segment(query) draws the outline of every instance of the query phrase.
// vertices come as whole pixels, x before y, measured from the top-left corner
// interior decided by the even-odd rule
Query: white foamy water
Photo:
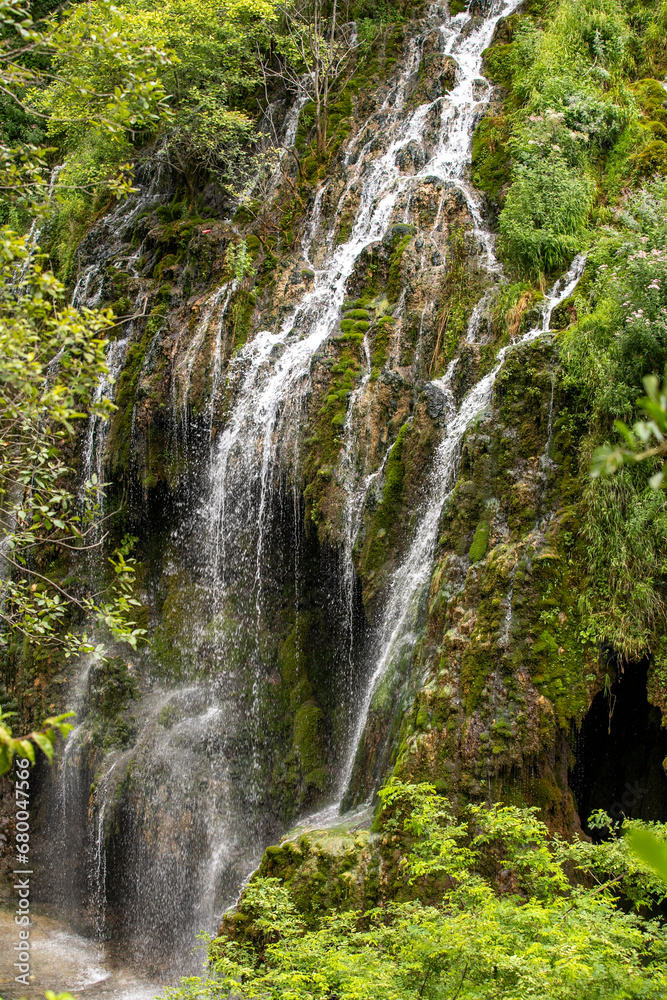
[[[3,1000],[43,1000],[45,991],[70,992],[79,1000],[150,1000],[163,993],[163,986],[143,979],[125,969],[113,969],[106,965],[102,950],[95,942],[64,929],[58,921],[45,916],[33,916],[30,927],[30,984],[27,988],[15,981],[16,971],[13,964],[15,960],[14,946],[19,942],[13,912],[0,910],[0,989]]]

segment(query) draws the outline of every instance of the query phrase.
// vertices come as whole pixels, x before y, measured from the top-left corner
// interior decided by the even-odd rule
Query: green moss
[[[180,219],[187,214],[188,210],[187,203],[179,199],[177,194],[169,205],[159,205],[155,210],[155,214],[160,221],[166,224]]]
[[[647,144],[641,153],[636,156],[634,160],[634,165],[638,177],[647,177],[656,174],[667,175],[667,143],[661,139],[655,139]]]
[[[238,351],[247,341],[251,328],[257,301],[256,293],[249,289],[239,288],[232,297],[228,310],[230,318],[230,346],[233,351]]]
[[[412,232],[408,232],[400,240],[393,251],[390,259],[387,291],[390,301],[395,301],[399,298],[402,284],[401,269],[403,255],[412,237]],[[409,228],[413,231],[413,227]]]
[[[478,269],[472,250],[472,234],[465,225],[456,225],[451,228],[448,238],[448,250],[449,264],[441,286],[440,303],[437,321],[437,333],[428,368],[432,376],[437,376],[452,358],[466,330],[471,313],[482,293],[484,277]],[[459,379],[463,376],[465,358],[462,354],[456,373]]]
[[[365,321],[348,318],[341,322],[342,333],[331,342],[331,349],[334,353],[335,363],[327,366],[324,370],[327,374],[321,386],[313,431],[308,440],[305,462],[306,484],[304,495],[306,502],[306,521],[317,525],[323,539],[337,527],[331,522],[331,515],[340,510],[333,498],[337,486],[332,481],[330,470],[335,466],[341,449],[349,395],[357,385],[362,370],[360,349],[364,333],[357,325]],[[367,317],[369,312],[358,310]]]
[[[377,378],[386,361],[389,341],[395,321],[393,317],[382,317],[378,324],[376,332],[373,340],[371,361],[374,378]]]
[[[477,527],[475,533],[469,552],[469,558],[472,563],[480,561],[486,554],[488,547],[490,528],[488,521],[481,521]]]
[[[667,114],[666,97],[664,85],[656,79],[644,78],[634,85],[633,89],[637,102],[646,118],[658,121],[663,125],[667,125]]]
[[[496,45],[488,49],[484,53],[484,62],[487,77],[493,82],[507,87],[511,87],[514,73],[513,50],[513,45],[510,43]]]
[[[345,825],[325,831],[300,834],[298,828],[284,844],[266,849],[256,874],[260,878],[269,877],[279,879],[287,888],[302,922],[308,927],[315,928],[324,916],[333,909],[337,911],[368,909],[378,902],[380,893],[379,858],[376,841],[366,829],[359,829],[358,820],[353,831]],[[258,930],[253,921],[257,915],[241,896],[236,913],[226,913],[220,933],[240,943],[257,939]]]
[[[374,575],[377,570],[387,559],[392,550],[396,533],[400,529],[403,506],[405,473],[404,454],[405,444],[410,428],[410,423],[405,423],[400,429],[398,436],[387,458],[385,480],[381,498],[368,529],[367,540],[363,556],[362,572],[364,576]]]
[[[509,183],[511,175],[511,163],[507,144],[509,137],[509,123],[504,116],[487,115],[481,122],[474,133],[472,151],[473,182],[476,187],[485,192],[492,201],[498,202],[503,188]]]
[[[496,381],[492,412],[468,431],[463,445],[459,478],[443,520],[442,554],[433,574],[427,635],[442,638],[438,661],[432,666],[442,698],[429,695],[411,724],[434,731],[433,717],[439,717],[451,736],[452,722],[448,714],[449,694],[458,680],[464,708],[458,727],[475,712],[487,726],[475,754],[476,775],[467,779],[474,788],[480,770],[502,768],[530,753],[531,736],[523,707],[526,674],[542,697],[538,736],[548,746],[558,725],[565,728],[583,712],[595,673],[595,651],[582,602],[582,562],[571,550],[577,535],[577,522],[559,505],[573,487],[570,467],[573,444],[564,418],[554,420],[550,454],[558,457],[558,469],[545,485],[538,485],[529,472],[545,445],[550,403],[554,392],[556,413],[561,406],[553,380],[554,347],[548,342],[536,342],[509,353]],[[509,527],[512,541],[495,544],[489,529],[499,521]],[[536,540],[535,523],[546,510],[555,510],[545,535]],[[462,590],[458,557],[469,551],[471,565]],[[429,743],[429,760],[437,756],[435,747]],[[407,746],[403,751],[404,760],[410,756]],[[438,737],[438,749],[447,741]]]
[[[261,208],[261,204],[257,199],[253,201],[241,204],[237,209],[233,218],[234,223],[238,225],[244,225],[251,224],[256,218]]]
[[[148,348],[155,334],[161,326],[166,307],[162,305],[152,311],[141,339],[130,346],[127,352],[124,365],[116,384],[115,404],[118,408],[111,420],[108,442],[111,470],[115,473],[128,470],[132,443],[132,416],[139,380]]]
[[[129,664],[119,657],[114,657],[91,668],[91,691],[89,724],[91,725],[91,737],[95,745],[108,750],[114,747],[125,747],[134,736],[136,727],[127,712],[128,707],[138,696],[138,686]]]
[[[587,703],[587,688],[595,676],[596,653],[585,631],[578,605],[581,583],[580,576],[564,563],[556,550],[545,550],[533,564],[532,579],[522,585],[534,594],[529,604],[524,606],[525,623],[517,629],[517,642],[522,645],[526,626],[534,629],[534,641],[526,643],[518,654],[529,667],[534,685],[553,705],[559,725],[565,728],[572,719],[579,718]]]
[[[328,147],[327,152],[329,157],[333,156],[351,133],[352,123],[352,95],[348,89],[341,96],[329,109],[327,124],[327,137]]]
[[[153,272],[153,277],[158,280],[162,279],[163,272],[168,268],[177,263],[179,258],[176,254],[166,254],[155,266]]]
[[[378,529],[382,528],[388,530],[395,526],[403,498],[404,478],[405,473],[404,462],[404,451],[405,443],[410,427],[410,423],[405,423],[401,428],[387,459],[385,482],[381,499],[374,522]]]
[[[202,623],[206,621],[206,602],[199,588],[194,585],[186,573],[182,571],[171,576],[168,581],[168,590],[161,608],[160,623],[152,638],[152,654],[161,674],[178,677],[189,675],[191,665],[196,661],[196,651]]]
[[[303,771],[306,775],[325,770],[322,752],[322,727],[323,713],[321,708],[313,701],[308,701],[300,706],[295,715],[293,733],[293,746],[298,755]]]
[[[171,703],[169,703],[163,707],[158,716],[158,724],[169,730],[175,723],[179,721],[181,714],[177,706],[176,706]]]

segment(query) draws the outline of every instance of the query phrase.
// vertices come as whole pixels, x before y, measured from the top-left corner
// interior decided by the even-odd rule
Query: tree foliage
[[[0,708],[0,777],[10,770],[14,757],[21,756],[31,763],[35,764],[35,746],[42,750],[50,762],[52,758],[58,732],[64,739],[72,729],[72,725],[66,720],[72,717],[73,713],[65,713],[59,716],[46,719],[39,730],[30,732],[20,737],[14,736],[9,721],[13,713],[4,712]]]
[[[0,0],[0,90],[5,97],[25,112],[30,126],[36,120],[43,122],[42,136],[55,135],[63,131],[81,134],[88,129],[105,131],[119,138],[153,126],[170,113],[165,90],[159,79],[159,69],[171,61],[171,54],[150,42],[132,35],[125,13],[106,0],[100,0],[75,6],[62,16],[57,12],[39,21],[34,20],[24,0]],[[24,141],[12,146],[0,143],[0,192],[4,201],[26,206],[33,214],[49,195],[47,157],[54,149]],[[122,170],[107,179],[118,193],[128,193],[129,184]]]
[[[284,2],[277,7],[284,30],[277,38],[275,59],[277,67],[268,61],[263,64],[264,78],[277,77],[294,92],[314,104],[316,137],[315,146],[319,155],[324,157],[327,147],[329,109],[348,81],[354,66],[355,55],[359,46],[356,23],[343,21],[337,0],[327,3],[322,0],[311,0],[307,3]]]
[[[222,3],[169,0],[166,5],[144,0],[111,7],[104,2],[89,3],[75,9],[56,31],[61,53],[57,76],[38,98],[43,108],[50,113],[49,132],[73,158],[72,169],[76,170],[77,149],[93,106],[90,95],[119,93],[113,121],[117,120],[124,107],[126,155],[134,155],[136,147],[147,141],[162,122],[167,154],[176,169],[186,175],[207,170],[223,174],[226,182],[234,180],[234,163],[243,179],[242,159],[245,147],[252,148],[253,121],[258,109],[254,97],[259,79],[258,49],[265,45],[275,15],[272,0],[226,0]],[[155,85],[166,95],[159,103],[160,116],[133,120],[127,94],[127,71],[152,73]],[[93,33],[105,38],[113,31],[117,36],[117,51],[110,49],[100,58],[91,58],[84,40]],[[132,54],[134,63],[118,56],[121,50]]]
[[[114,321],[109,311],[78,310],[65,304],[65,288],[26,246],[26,241],[4,227],[0,232],[0,523],[3,535],[0,556],[0,646],[22,641],[60,647],[66,655],[103,650],[84,630],[72,630],[73,616],[91,623],[134,646],[144,630],[135,627],[131,613],[138,603],[132,592],[134,569],[128,542],[120,546],[110,559],[114,582],[108,591],[96,594],[82,592],[58,579],[57,555],[74,558],[87,548],[100,546],[102,539],[95,537],[103,485],[91,480],[75,491],[76,473],[65,460],[65,450],[75,437],[77,424],[91,413],[107,419],[112,407],[106,398],[91,402],[98,379],[107,373],[105,332]]]

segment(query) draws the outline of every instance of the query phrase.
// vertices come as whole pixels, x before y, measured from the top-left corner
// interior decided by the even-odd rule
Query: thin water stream
[[[345,799],[373,699],[388,673],[399,663],[404,652],[410,650],[417,637],[422,597],[430,581],[438,526],[443,509],[454,488],[463,437],[473,418],[488,406],[496,378],[507,352],[519,344],[525,344],[549,331],[552,313],[557,306],[571,295],[583,272],[586,257],[577,256],[566,274],[556,282],[548,294],[543,306],[540,324],[530,330],[517,342],[501,349],[497,355],[495,367],[469,391],[458,408],[454,404],[450,383],[454,362],[444,377],[436,382],[445,394],[449,416],[445,433],[434,458],[430,480],[425,492],[429,499],[422,511],[407,556],[394,574],[383,618],[375,643],[375,664],[363,700],[356,729],[350,744],[340,786],[341,801]]]

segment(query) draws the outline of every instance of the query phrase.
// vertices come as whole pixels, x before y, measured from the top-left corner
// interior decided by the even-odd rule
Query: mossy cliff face
[[[274,327],[308,291],[325,249],[327,228],[342,243],[359,200],[353,177],[355,149],[366,147],[370,160],[382,153],[382,107],[398,73],[399,57],[422,29],[420,22],[382,35],[330,116],[330,143],[325,162],[314,157],[308,107],[302,110],[295,151],[259,183],[264,196],[247,202],[231,219],[220,219],[217,200],[207,189],[195,201],[162,166],[156,177],[146,168],[142,198],[99,223],[81,244],[78,295],[90,294],[130,319],[119,324],[118,339],[127,342],[113,394],[118,408],[103,440],[102,463],[112,479],[109,503],[123,508],[116,523],[136,533],[141,585],[153,644],[137,666],[143,691],[154,683],[181,684],[232,671],[235,695],[244,713],[269,720],[269,729],[252,738],[263,746],[260,784],[289,816],[332,786],[356,686],[342,651],[347,629],[340,603],[327,597],[339,589],[340,553],[348,513],[343,456],[347,439],[355,437],[354,473],[376,476],[361,518],[354,556],[358,576],[352,613],[356,620],[354,658],[362,659],[366,622],[377,615],[387,583],[409,536],[400,526],[411,517],[412,493],[419,488],[441,425],[436,392],[427,387],[452,358],[483,282],[476,264],[471,217],[462,192],[428,176],[398,201],[384,237],[364,249],[348,282],[339,325],[312,359],[304,418],[297,437],[297,470],[279,473],[269,518],[272,543],[262,567],[263,612],[259,623],[248,592],[216,609],[215,584],[188,554],[193,535],[191,511],[198,505],[216,446],[234,408],[245,369],[243,347],[262,330]],[[426,34],[406,96],[414,105],[446,91],[453,82],[451,61],[442,56],[439,31]],[[422,139],[400,162],[401,171],[412,175],[426,159],[439,127],[437,104]],[[328,182],[321,196],[321,221],[308,244],[306,219],[325,171]],[[369,88],[368,81],[384,77],[387,83]]]
[[[596,650],[586,642],[577,603],[582,580],[571,557],[577,519],[567,433],[558,417],[563,402],[558,385],[557,358],[552,341],[545,339],[511,352],[498,377],[490,409],[465,436],[458,482],[444,514],[429,597],[425,634],[416,665],[427,678],[402,729],[397,765],[399,772],[440,781],[449,792],[475,798],[487,795],[490,781],[494,798],[520,797],[543,806],[550,822],[567,830],[575,820],[567,778],[569,760],[566,739],[571,722],[580,720],[598,681]]]
[[[595,626],[584,597],[592,580],[581,571],[587,564],[585,473],[577,465],[576,405],[562,385],[558,346],[550,335],[510,351],[498,375],[489,409],[478,416],[464,438],[457,482],[442,516],[423,628],[400,680],[394,679],[393,694],[380,688],[374,696],[349,801],[363,799],[378,780],[377,759],[389,739],[394,773],[409,781],[429,780],[456,801],[488,798],[539,805],[549,826],[569,834],[588,818],[578,815],[570,784],[577,760],[577,732],[596,694],[600,699],[620,672],[610,649],[603,653],[595,640]],[[648,699],[661,706],[657,665],[650,673]],[[661,646],[654,649],[655,664],[660,662]],[[607,694],[611,719],[614,695]],[[396,704],[396,684],[403,693]]]

